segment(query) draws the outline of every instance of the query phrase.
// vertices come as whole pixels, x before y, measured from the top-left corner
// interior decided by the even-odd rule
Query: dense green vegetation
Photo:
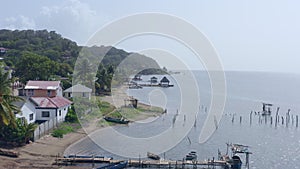
[[[64,135],[68,133],[72,132],[80,128],[81,128],[78,117],[75,111],[74,105],[72,105],[71,108],[68,109],[68,112],[63,123],[59,124],[58,128],[56,128],[52,131],[51,135],[54,137],[56,137],[63,138],[63,134]]]
[[[8,77],[8,73],[7,72],[5,73],[1,68],[0,73],[0,144],[6,144],[21,145],[27,143],[31,139],[36,126],[35,124],[27,124],[27,122],[20,119],[16,119],[15,115],[15,111],[17,113],[20,111],[12,102],[21,100],[20,98],[16,96],[12,96],[10,86],[13,81],[13,79],[9,79]]]
[[[40,30],[0,30],[0,47],[8,48],[7,52],[0,53],[0,57],[4,58],[5,64],[11,67],[15,70],[13,75],[18,78],[21,82],[25,83],[29,80],[45,80],[54,79],[59,80],[63,77],[63,87],[66,88],[71,86],[73,77],[75,78],[75,82],[83,84],[94,89],[98,94],[102,92],[106,93],[111,91],[111,85],[116,85],[120,84],[130,75],[138,73],[144,69],[153,68],[157,70],[160,69],[157,63],[152,59],[136,53],[129,53],[123,50],[117,49],[113,47],[98,46],[86,47],[79,46],[74,42],[61,36],[54,31]]]

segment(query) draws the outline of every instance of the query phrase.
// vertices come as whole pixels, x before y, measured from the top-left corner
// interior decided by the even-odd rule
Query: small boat
[[[195,151],[191,151],[190,153],[186,155],[185,160],[194,161],[192,160],[197,160],[197,155]]]
[[[157,155],[153,153],[147,152],[147,157],[155,160],[160,160],[160,157]]]
[[[105,120],[109,122],[111,122],[123,124],[128,124],[130,121],[123,118],[124,117],[120,118],[108,117],[104,117]]]
[[[122,162],[113,163],[106,166],[100,167],[96,169],[122,169],[126,168],[127,164],[128,166],[128,161],[120,161]]]

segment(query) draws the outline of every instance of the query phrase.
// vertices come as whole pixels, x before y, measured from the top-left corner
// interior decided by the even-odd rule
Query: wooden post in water
[[[290,113],[291,109],[288,109],[287,115],[288,117],[288,123],[290,123]]]
[[[246,163],[247,169],[250,169],[249,158],[249,153],[246,153]]]
[[[296,127],[298,127],[298,115],[296,115]]]
[[[284,118],[285,117],[281,116],[282,121],[282,125],[284,125]]]
[[[294,115],[292,115],[292,125],[294,125]]]
[[[288,127],[288,113],[286,113],[286,127]]]
[[[272,126],[273,120],[272,115],[270,119],[270,123]]]
[[[139,167],[141,167],[141,158],[139,153]]]
[[[265,116],[265,124],[267,124],[267,116]]]
[[[234,115],[233,113],[232,122],[233,124],[234,122]]]
[[[278,114],[280,107],[277,107],[276,115],[275,116],[275,121],[276,119],[275,124],[275,126],[276,128],[279,121],[279,117]]]
[[[277,123],[279,123],[279,115],[278,115],[280,107],[277,107],[277,113],[276,111],[277,121],[278,119]]]
[[[252,117],[253,111],[251,111],[250,116],[250,127],[252,124]]]
[[[240,125],[242,122],[242,116],[240,116]]]

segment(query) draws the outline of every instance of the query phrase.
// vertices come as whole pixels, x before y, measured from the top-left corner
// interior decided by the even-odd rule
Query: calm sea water
[[[220,123],[218,128],[207,142],[199,145],[198,138],[209,109],[211,96],[211,85],[207,73],[200,71],[193,71],[194,75],[197,82],[200,99],[196,127],[192,127],[188,134],[174,147],[159,155],[168,159],[179,160],[192,150],[198,151],[198,160],[212,159],[217,157],[218,148],[222,152],[226,153],[226,143],[236,143],[249,145],[252,153],[250,157],[250,168],[264,169],[268,168],[273,169],[295,169],[300,167],[300,129],[296,127],[296,115],[300,115],[300,74],[273,73],[255,72],[226,72],[226,77],[227,91],[225,109]],[[168,113],[158,118],[150,120],[150,122],[137,123],[133,123],[128,126],[116,126],[115,129],[119,132],[132,137],[144,137],[154,136],[172,127],[175,114],[180,107],[182,102],[181,94],[183,87],[176,82],[177,77],[186,75],[184,73],[173,75],[169,78],[174,87],[170,88],[154,88],[132,89],[128,90],[128,94],[133,96],[141,102],[164,107],[168,110]],[[125,158],[113,154],[101,148],[90,139],[86,138],[70,146],[65,152],[65,154],[82,154],[89,155],[93,154],[111,156],[115,158]],[[270,123],[270,119],[259,121],[259,116],[253,113],[251,125],[249,119],[251,111],[261,111],[262,102],[273,103],[273,114],[274,116],[277,107],[280,107],[279,116],[285,117],[288,110],[290,108],[291,119],[289,125],[279,123],[275,128],[275,118],[273,115],[273,125]],[[92,137],[103,137],[100,130]],[[148,81],[151,76],[143,76],[143,81]],[[183,115],[177,116],[184,125]],[[162,144],[168,143],[171,140],[162,140]],[[163,76],[156,76],[160,80]],[[241,156],[244,163],[244,156]],[[182,85],[191,85],[183,83]],[[240,123],[240,116],[242,120]]]

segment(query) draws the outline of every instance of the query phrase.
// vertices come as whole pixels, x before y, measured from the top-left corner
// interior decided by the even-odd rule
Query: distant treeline
[[[154,59],[135,53],[130,53],[114,47],[100,46],[87,47],[79,46],[75,42],[63,37],[54,31],[42,30],[0,30],[0,47],[6,48],[8,50],[0,53],[0,57],[4,58],[4,63],[14,70],[13,76],[17,77],[22,83],[26,83],[29,80],[52,80],[50,79],[62,80],[64,88],[70,87],[72,82],[73,76],[80,83],[90,86],[93,82],[95,86],[94,90],[99,93],[104,92],[110,92],[111,88],[111,85],[117,85],[123,82],[129,75],[138,73],[142,71],[143,74],[160,74],[164,73]],[[74,73],[74,67],[76,67],[76,71]],[[81,59],[77,60],[79,55]],[[102,61],[96,65],[100,61]]]

